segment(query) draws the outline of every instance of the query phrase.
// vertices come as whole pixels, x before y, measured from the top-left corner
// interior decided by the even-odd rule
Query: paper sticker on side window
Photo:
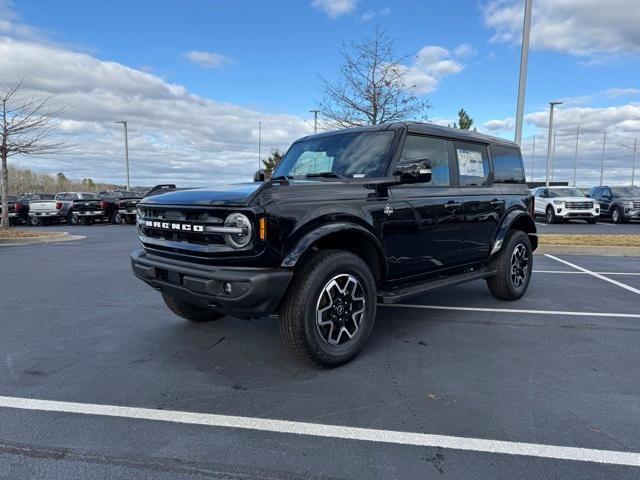
[[[485,174],[483,164],[483,160],[481,152],[463,149],[457,149],[457,154],[459,166],[459,175],[464,176],[485,177]]]

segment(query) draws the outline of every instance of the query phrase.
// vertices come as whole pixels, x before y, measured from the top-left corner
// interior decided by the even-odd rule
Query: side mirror
[[[413,183],[422,182],[426,183],[431,181],[432,175],[432,171],[427,160],[420,160],[413,163],[398,165],[394,174],[394,175],[399,176],[402,181],[408,183]]]

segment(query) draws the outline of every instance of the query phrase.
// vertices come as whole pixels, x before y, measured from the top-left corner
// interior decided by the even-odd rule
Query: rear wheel
[[[223,311],[213,310],[190,304],[169,295],[163,293],[162,297],[168,308],[175,314],[185,319],[195,323],[201,323],[216,320],[223,317],[225,314]]]
[[[37,226],[41,223],[39,218],[35,215],[31,215],[28,219],[28,224],[31,226]]]
[[[366,343],[375,322],[376,310],[376,286],[374,278],[367,264],[359,257],[353,253],[336,250],[321,250],[310,257],[296,274],[286,295],[280,314],[280,332],[285,344],[299,358],[325,368],[332,368],[347,363],[358,355]]]
[[[67,223],[71,225],[77,225],[79,222],[79,216],[75,214],[71,213],[70,212],[67,216]]]
[[[123,217],[120,212],[116,211],[112,213],[110,220],[111,224],[121,224],[123,221]]]
[[[492,261],[492,266],[496,272],[494,276],[487,279],[487,283],[490,291],[495,298],[502,300],[516,300],[522,297],[526,291],[530,281],[532,269],[533,257],[531,244],[527,234],[519,230],[512,230],[508,234],[503,247]]]

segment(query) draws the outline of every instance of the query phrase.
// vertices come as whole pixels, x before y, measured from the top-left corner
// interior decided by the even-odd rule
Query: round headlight
[[[224,225],[225,227],[238,228],[243,231],[236,233],[225,233],[224,236],[226,243],[233,248],[238,249],[245,247],[251,242],[252,232],[252,227],[251,223],[247,217],[240,213],[232,213],[226,219]]]

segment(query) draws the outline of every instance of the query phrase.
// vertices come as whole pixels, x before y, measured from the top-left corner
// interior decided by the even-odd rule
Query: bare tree
[[[0,223],[0,229],[9,227],[8,206],[9,178],[8,169],[8,158],[15,155],[37,156],[61,151],[65,146],[64,142],[53,139],[52,135],[56,126],[55,120],[61,115],[64,109],[52,109],[50,105],[51,97],[41,98],[24,96],[23,91],[28,83],[23,79],[4,86],[0,86],[0,134],[1,140],[0,149],[1,171],[0,179],[2,212]]]
[[[340,68],[338,81],[332,82],[320,76],[323,98],[319,105],[324,122],[330,125],[344,128],[413,119],[426,119],[426,112],[430,107],[428,101],[421,99],[417,96],[415,86],[409,82],[409,71],[402,62],[407,58],[397,56],[394,40],[378,25],[371,34],[360,43],[343,44],[340,51],[343,58],[343,63]]]

